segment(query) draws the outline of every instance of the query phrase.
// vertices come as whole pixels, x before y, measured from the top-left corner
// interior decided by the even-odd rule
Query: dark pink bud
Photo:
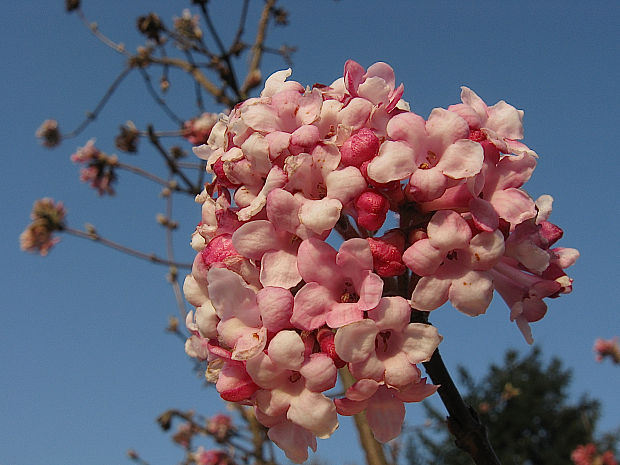
[[[402,254],[404,250],[405,240],[403,233],[398,230],[393,230],[378,238],[367,238],[373,258],[373,267],[375,272],[380,276],[385,277],[398,276],[402,274],[406,271],[406,267],[402,261]]]
[[[358,214],[357,222],[359,226],[372,231],[380,229],[384,222],[390,206],[389,201],[382,195],[372,190],[367,190],[358,197],[355,204]]]
[[[212,166],[212,168],[216,176],[218,183],[223,186],[227,188],[232,188],[236,187],[236,184],[229,180],[226,175],[224,169],[224,163],[220,157]]]
[[[362,128],[348,139],[345,141],[340,150],[341,154],[341,161],[344,166],[354,166],[359,168],[363,163],[372,159],[377,155],[380,145],[380,141],[373,131],[367,128]]]
[[[232,235],[228,234],[224,234],[219,236],[214,237],[200,253],[204,265],[208,268],[215,264],[227,264],[229,261],[244,258],[233,248]]]
[[[543,239],[547,242],[547,246],[551,246],[560,239],[563,235],[563,230],[556,225],[547,221],[543,221],[539,224],[540,228],[540,234]]]
[[[336,367],[341,368],[347,364],[336,354],[334,339],[335,339],[335,333],[328,329],[324,328],[319,330],[316,337],[322,352],[326,354],[333,360]]]

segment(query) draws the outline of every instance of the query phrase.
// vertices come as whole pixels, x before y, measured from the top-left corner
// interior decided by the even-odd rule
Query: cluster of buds
[[[342,77],[330,84],[306,88],[289,78],[291,70],[277,72],[268,78],[260,96],[241,103],[215,124],[206,143],[194,149],[215,178],[196,199],[202,204],[202,218],[191,239],[197,253],[192,272],[184,282],[185,297],[196,308],[185,321],[191,335],[185,346],[189,355],[208,362],[206,377],[214,382],[223,400],[254,406],[258,420],[269,429],[268,435],[295,463],[307,460],[308,448],[316,449],[316,437],[327,438],[338,427],[338,415],[352,415],[364,411],[376,439],[384,443],[400,435],[406,403],[420,401],[437,390],[422,377],[418,364],[429,360],[442,339],[434,326],[411,322],[412,310],[429,312],[448,302],[471,317],[485,313],[495,289],[510,307],[510,317],[531,343],[530,323],[543,317],[547,308],[543,299],[572,291],[572,281],[563,271],[578,258],[577,250],[553,247],[563,230],[548,221],[553,199],[545,195],[534,201],[521,188],[534,171],[537,155],[522,143],[522,112],[502,101],[489,107],[469,88],[462,88],[461,103],[433,111],[427,120],[410,111],[390,65],[378,62],[366,69],[348,60]],[[332,400],[324,394],[336,385],[338,369],[346,368],[356,380],[342,398]],[[346,240],[336,249],[326,241],[337,232]]]
[[[80,180],[83,182],[89,182],[92,188],[96,189],[99,195],[107,194],[112,196],[114,193],[113,184],[116,179],[115,169],[118,163],[118,158],[114,155],[107,155],[100,151],[94,144],[94,139],[90,139],[84,147],[80,147],[75,153],[71,155],[71,160],[75,163],[83,165],[80,171]]]
[[[200,446],[196,451],[191,454],[193,461],[196,465],[235,465],[235,463],[228,453],[226,451],[218,450],[207,450]]]
[[[596,339],[594,346],[594,351],[596,354],[596,360],[599,362],[606,358],[610,358],[614,364],[620,364],[620,347],[618,343],[618,337],[614,337],[614,338],[607,340],[599,338],[600,339]]]
[[[579,445],[571,454],[571,459],[575,465],[618,465],[618,462],[615,458],[613,452],[609,450],[601,454],[598,453],[596,445],[590,443],[585,445]]]
[[[49,251],[60,239],[53,236],[54,231],[59,231],[65,228],[64,223],[66,212],[61,202],[54,203],[53,199],[49,198],[45,198],[35,201],[31,214],[32,221],[20,235],[20,246],[22,250],[26,251],[38,253],[44,257]]]

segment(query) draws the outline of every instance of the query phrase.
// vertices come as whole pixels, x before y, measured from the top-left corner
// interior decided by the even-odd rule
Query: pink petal
[[[364,68],[358,63],[352,60],[347,60],[344,66],[344,83],[347,90],[351,95],[356,96],[358,87],[363,80],[365,72]]]
[[[401,431],[403,421],[404,421],[405,410],[403,402],[394,397],[393,393],[386,386],[381,386],[377,392],[369,402],[366,412],[367,419],[374,436],[380,442],[385,443],[399,436]]]
[[[470,245],[468,250],[468,254],[470,258],[471,268],[478,270],[487,270],[493,267],[503,255],[505,250],[505,243],[503,235],[498,229],[493,232],[483,232],[478,234],[470,241]]]
[[[374,308],[379,304],[382,295],[384,282],[377,274],[371,272],[367,272],[367,276],[363,280],[358,289],[359,299],[357,304],[360,310],[370,310]]]
[[[308,390],[315,392],[322,392],[333,388],[336,384],[338,372],[333,360],[326,354],[322,353],[314,353],[310,357],[299,370],[300,374],[305,378],[305,385]]]
[[[434,274],[445,258],[445,253],[432,245],[430,240],[428,238],[416,241],[404,252],[402,257],[404,264],[415,273],[421,276],[428,276]]]
[[[443,338],[438,333],[437,329],[433,326],[420,323],[410,323],[403,332],[402,351],[406,354],[409,361],[414,364],[424,362],[429,360]]]
[[[326,314],[325,319],[326,324],[331,328],[338,328],[342,326],[360,321],[364,319],[364,314],[357,303],[334,303]]]
[[[536,212],[535,205],[531,198],[522,190],[514,188],[510,188],[505,190],[497,191],[493,194],[490,200],[500,217],[511,223],[512,225],[516,225],[528,219],[536,216]]]
[[[367,188],[367,182],[357,167],[349,166],[339,170],[333,171],[327,175],[326,180],[327,193],[328,197],[339,200],[342,205],[346,205],[353,200]]]
[[[319,200],[308,200],[302,203],[299,213],[299,218],[302,224],[318,235],[332,229],[340,217],[340,213],[342,206],[339,200],[333,199],[326,198]]]
[[[232,360],[246,360],[255,356],[264,349],[267,338],[267,329],[263,328],[257,329],[249,328],[245,334],[236,341],[232,355]]]
[[[270,287],[269,286],[260,290],[256,296],[258,307],[260,311],[262,323],[269,331],[276,332],[291,326],[290,319],[292,315],[293,303],[294,303],[293,296],[289,291],[280,287]]]
[[[342,272],[335,262],[337,253],[330,245],[323,241],[318,239],[311,238],[303,241],[300,245],[298,251],[298,269],[302,277],[307,283],[314,282],[320,283],[329,286],[330,282],[334,287],[339,286],[339,282],[333,283],[334,278],[338,279]]]
[[[302,427],[295,424],[289,421],[286,421],[271,427],[268,432],[268,437],[280,448],[284,451],[288,459],[295,463],[301,464],[308,459],[308,446],[315,452],[317,446],[316,441],[316,437],[310,432]]]
[[[445,152],[454,143],[460,139],[466,139],[469,135],[469,128],[467,122],[457,114],[442,108],[436,108],[432,110],[426,123],[426,128],[429,138],[429,147],[435,154],[445,156]]]
[[[377,307],[372,310],[368,311],[368,318],[374,321],[378,330],[382,331],[390,329],[400,332],[409,322],[411,311],[410,305],[403,297],[383,297],[380,301]]]
[[[344,415],[349,416],[357,414],[365,410],[369,401],[353,401],[349,399],[345,398],[340,399],[335,399],[334,402],[336,406],[337,411],[340,415]]]
[[[282,367],[273,362],[267,354],[261,352],[261,353],[247,361],[246,366],[247,371],[257,385],[264,389],[273,389],[282,384],[290,373]]]
[[[372,320],[367,319],[358,322],[343,326],[337,330],[335,338],[335,344],[336,352],[341,359],[348,362],[360,362],[366,359],[375,349],[375,338],[378,332],[376,325]]]
[[[360,379],[347,389],[345,394],[348,399],[355,401],[363,401],[368,399],[373,396],[376,392],[380,385],[377,381],[370,379]]]
[[[300,329],[307,330],[313,330],[325,324],[326,313],[329,311],[334,302],[332,294],[330,290],[316,283],[311,282],[302,287],[295,296],[294,303],[293,314],[291,318],[291,323]]]
[[[484,102],[475,92],[468,88],[462,85],[461,90],[461,99],[463,103],[473,108],[473,109],[478,115],[481,121],[481,123],[483,126],[487,119],[487,106]]]
[[[477,271],[470,271],[461,277],[453,280],[449,292],[449,299],[453,306],[459,310],[471,316],[477,316],[485,312],[493,297],[493,282],[486,273]]]
[[[479,173],[482,167],[484,156],[484,152],[482,146],[478,143],[465,139],[461,139],[448,146],[441,156],[437,166],[445,175],[454,179],[460,179],[470,177]]]
[[[300,206],[300,202],[290,193],[283,189],[278,188],[270,192],[267,197],[267,216],[270,222],[280,230],[286,231],[290,233],[294,233],[300,224],[298,213]]]
[[[243,256],[254,260],[260,260],[265,252],[269,250],[276,250],[280,249],[280,240],[272,223],[265,220],[256,220],[244,224],[233,234],[232,239],[234,248]]]
[[[289,289],[295,286],[302,280],[297,268],[297,257],[295,253],[289,250],[278,250],[276,251],[269,251],[264,254],[261,261],[260,281],[263,286],[274,286]]]
[[[232,271],[224,268],[211,268],[208,273],[209,285],[209,293],[212,303],[221,319],[226,319],[235,316],[242,318],[244,322],[250,326],[259,327],[258,314],[256,304],[255,292],[248,288],[246,284],[240,276]]]
[[[499,217],[492,204],[489,202],[480,198],[476,197],[469,202],[469,208],[472,214],[472,218],[477,228],[482,230],[491,232],[497,229],[499,225]]]
[[[427,229],[430,243],[433,247],[446,252],[452,250],[466,247],[471,239],[472,235],[470,227],[460,214],[450,210],[440,210],[434,214],[429,223]]]
[[[423,400],[436,392],[439,386],[426,383],[426,378],[422,378],[419,383],[414,383],[402,390],[401,390],[394,395],[398,398],[404,402],[419,402]]]
[[[216,384],[216,388],[222,399],[232,402],[238,402],[247,399],[253,395],[259,388],[252,380],[244,368],[242,363],[238,362],[226,362],[223,367]]]
[[[339,123],[345,127],[355,130],[362,128],[366,123],[371,114],[373,107],[372,103],[366,99],[355,97],[338,113]]]
[[[502,100],[487,109],[489,117],[485,125],[487,127],[505,138],[519,140],[523,138],[523,128],[522,123],[523,115],[523,111],[516,109]]]
[[[291,399],[291,405],[287,413],[287,418],[296,424],[307,429],[320,438],[327,438],[339,427],[336,410],[334,402],[321,394],[304,389],[300,395]]]
[[[409,361],[405,353],[401,352],[398,352],[390,357],[385,358],[383,361],[385,368],[384,380],[386,385],[393,387],[400,388],[416,381],[420,380],[420,372],[418,368]]]
[[[386,141],[381,145],[378,156],[369,163],[367,171],[370,178],[379,183],[386,183],[392,181],[408,178],[416,168],[415,157],[413,149],[408,145],[402,142],[396,141]]]
[[[299,370],[304,360],[304,355],[305,347],[301,338],[297,332],[290,330],[280,330],[273,338],[270,342],[268,348],[268,354],[272,361],[281,367],[292,370]]]
[[[448,299],[448,295],[451,283],[451,280],[438,278],[430,276],[428,277],[424,277],[419,281],[414,290],[411,299],[411,306],[417,310],[426,311],[431,311],[443,305]]]
[[[397,115],[390,119],[386,129],[389,137],[393,140],[397,140],[404,141],[417,152],[421,151],[425,147],[427,136],[425,124],[425,120],[420,116],[411,112],[406,112]]]

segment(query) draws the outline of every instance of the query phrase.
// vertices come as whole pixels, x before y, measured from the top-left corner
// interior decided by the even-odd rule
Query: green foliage
[[[520,357],[516,351],[507,351],[502,366],[491,365],[486,375],[477,383],[463,367],[459,368],[463,396],[466,402],[477,410],[482,421],[487,427],[490,441],[503,465],[566,465],[571,463],[570,455],[577,445],[592,442],[594,432],[600,409],[599,402],[582,396],[575,405],[568,402],[568,390],[571,380],[571,370],[563,367],[560,359],[554,358],[545,367],[538,348],[534,348],[530,353]],[[434,426],[416,431],[408,445],[407,458],[410,465],[442,464],[451,465],[468,465],[473,463],[467,455],[456,447],[445,425],[445,414],[425,403],[425,409]],[[612,435],[611,442],[617,441],[617,435]]]

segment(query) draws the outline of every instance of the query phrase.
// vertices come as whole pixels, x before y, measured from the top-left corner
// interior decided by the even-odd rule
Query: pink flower
[[[219,450],[206,450],[201,446],[192,454],[194,460],[197,465],[233,465],[233,461],[229,456],[227,452]]]
[[[616,364],[620,364],[620,347],[618,343],[618,336],[608,340],[597,338],[594,345],[594,350],[596,354],[596,360],[599,362],[608,357]]]
[[[306,284],[296,293],[291,322],[300,329],[311,330],[318,328],[326,323],[333,328],[362,319],[364,311],[370,310],[379,304],[384,283],[379,276],[372,272],[373,260],[368,243],[362,239],[351,239],[343,243],[338,252],[321,240],[311,238],[303,241],[299,247],[297,265],[300,274]]]
[[[335,400],[336,407],[339,414],[344,415],[354,415],[365,410],[369,425],[375,438],[380,442],[385,443],[400,435],[405,413],[404,402],[418,402],[436,392],[438,386],[426,384],[426,377],[416,381],[402,390],[395,389],[371,379],[363,379],[357,382],[347,390],[345,398]]]
[[[19,238],[20,242],[20,248],[25,251],[32,252],[36,252],[43,256],[47,255],[48,251],[60,240],[52,235],[56,231],[61,231],[65,226],[65,221],[66,211],[61,201],[56,203],[50,198],[43,198],[34,203],[30,216],[32,221],[22,233]]]
[[[376,308],[367,312],[368,318],[342,326],[336,333],[335,342],[336,351],[340,358],[348,363],[352,375],[359,379],[367,378],[400,389],[410,384],[420,382],[420,373],[415,364],[430,360],[441,339],[435,327],[419,323],[409,323],[411,309],[409,304],[403,297],[383,297]]]
[[[497,263],[504,251],[504,239],[499,231],[490,232],[484,231],[474,235],[466,221],[457,212],[442,210],[433,215],[428,225],[427,231],[428,237],[417,241],[403,253],[403,261],[414,273],[423,276],[414,290],[411,300],[412,306],[420,310],[429,311],[439,307],[449,299],[454,307],[472,316],[478,315],[485,312],[492,298],[493,290],[493,282],[487,271]]]

